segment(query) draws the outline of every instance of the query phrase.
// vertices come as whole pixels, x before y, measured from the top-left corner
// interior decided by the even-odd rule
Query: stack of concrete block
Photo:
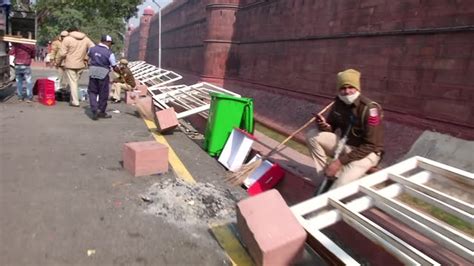
[[[302,257],[305,241],[307,236],[305,230],[299,223],[277,190],[273,189],[241,201],[237,205],[237,226],[243,243],[246,247],[257,265],[290,265],[294,263]]]
[[[125,169],[134,176],[144,176],[154,174],[164,173],[168,171],[168,148],[166,145],[159,143],[155,141],[145,141],[143,142],[135,142],[125,143],[123,149],[123,164]]]

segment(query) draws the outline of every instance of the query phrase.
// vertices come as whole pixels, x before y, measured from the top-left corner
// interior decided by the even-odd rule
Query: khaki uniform
[[[60,65],[55,64],[59,59],[59,50],[61,46],[61,40],[57,39],[52,42],[52,47],[50,55],[51,62],[56,66],[58,73],[60,88],[66,88],[67,86],[67,80],[65,75],[64,64],[62,61]]]
[[[94,46],[94,44],[83,32],[74,31],[69,33],[69,35],[64,38],[62,42],[59,50],[59,54],[56,58],[56,64],[60,65],[64,64],[65,71],[71,91],[71,104],[77,106],[79,105],[79,99],[78,82],[84,70],[87,66],[87,55],[88,49]]]
[[[113,78],[115,82],[113,82],[111,89],[110,96],[116,100],[120,100],[121,98],[121,93],[122,89],[125,90],[132,90],[136,85],[135,80],[132,73],[129,68],[126,66],[121,68],[121,73],[119,73],[113,72],[114,77]]]
[[[330,157],[333,157],[342,134],[350,127],[346,144],[340,155],[339,159],[343,165],[341,169],[336,175],[337,179],[331,188],[335,188],[351,182],[361,177],[371,168],[378,165],[383,151],[383,138],[382,109],[380,105],[361,95],[352,105],[347,105],[336,97],[334,105],[327,118],[327,123],[332,127],[315,129],[307,132],[306,137],[309,149],[314,160],[317,173],[319,177],[324,177],[324,171],[329,161]],[[337,130],[342,132],[339,136],[334,133]]]

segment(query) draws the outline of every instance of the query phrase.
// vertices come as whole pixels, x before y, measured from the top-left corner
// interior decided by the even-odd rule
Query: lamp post
[[[154,0],[151,1],[158,6],[159,24],[159,28],[158,45],[158,69],[161,70],[161,6]]]

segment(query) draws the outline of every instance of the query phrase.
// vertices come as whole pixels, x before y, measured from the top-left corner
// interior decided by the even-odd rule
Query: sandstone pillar
[[[129,26],[125,35],[124,48],[123,46],[124,56],[126,58],[128,58],[128,52],[129,54],[128,48],[129,50],[131,34],[133,30],[133,26]]]
[[[202,77],[205,80],[209,80],[214,82],[221,83],[226,74],[227,64],[230,57],[231,49],[235,44],[235,33],[236,12],[238,11],[240,0],[209,0],[206,7],[207,29],[207,34],[204,40],[204,63]]]
[[[154,11],[151,7],[148,7],[144,9],[144,13],[140,19],[139,34],[139,46],[138,59],[136,60],[140,60],[144,61],[146,56],[147,45],[148,41],[150,27],[150,23],[153,16],[155,12]]]

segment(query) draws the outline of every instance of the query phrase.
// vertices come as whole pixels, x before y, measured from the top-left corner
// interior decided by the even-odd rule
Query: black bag
[[[56,101],[70,102],[70,92],[67,90],[63,88],[62,88],[55,92]]]

